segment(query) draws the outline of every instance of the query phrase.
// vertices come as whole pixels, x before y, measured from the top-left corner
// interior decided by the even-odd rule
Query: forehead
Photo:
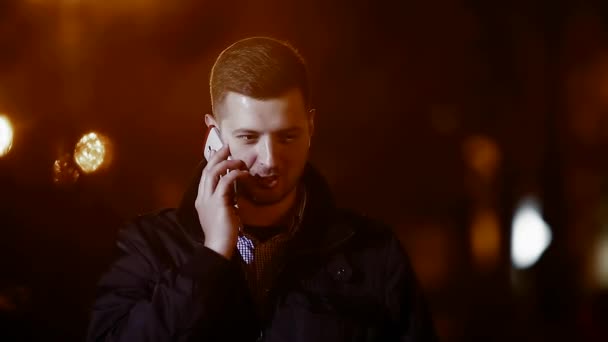
[[[281,129],[288,125],[298,125],[306,123],[307,119],[307,114],[301,92],[297,89],[293,89],[278,97],[267,99],[257,99],[235,92],[228,92],[222,102],[220,108],[221,125],[231,129],[245,128],[261,130],[266,130]]]

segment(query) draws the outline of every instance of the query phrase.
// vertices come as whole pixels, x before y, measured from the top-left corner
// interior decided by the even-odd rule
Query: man
[[[108,273],[102,277],[89,329],[88,340],[118,341],[435,341],[435,334],[408,260],[395,236],[384,225],[334,206],[327,183],[307,161],[314,124],[314,112],[311,108],[306,67],[300,55],[290,46],[274,39],[257,37],[238,41],[219,54],[211,72],[210,85],[213,115],[205,115],[206,125],[219,128],[224,147],[214,153],[201,169],[179,208],[139,217],[120,233],[118,243],[120,254]]]

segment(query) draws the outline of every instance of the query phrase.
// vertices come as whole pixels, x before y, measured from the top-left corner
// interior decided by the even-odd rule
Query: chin
[[[257,190],[259,191],[254,191],[248,199],[252,202],[257,205],[272,205],[281,202],[285,198],[286,198],[289,193],[280,193],[272,191],[264,190]]]

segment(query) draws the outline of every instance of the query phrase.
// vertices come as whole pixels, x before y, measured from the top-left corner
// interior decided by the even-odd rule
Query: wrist
[[[236,243],[232,243],[231,241],[221,240],[205,239],[204,246],[208,248],[221,255],[227,259],[231,259]]]

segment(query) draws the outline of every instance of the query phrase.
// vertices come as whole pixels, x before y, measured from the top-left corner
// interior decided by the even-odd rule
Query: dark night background
[[[15,130],[12,148],[0,161],[0,340],[83,340],[97,280],[111,259],[117,230],[129,218],[163,207],[175,207],[201,156],[205,112],[209,112],[208,75],[216,54],[235,40],[253,35],[269,35],[292,42],[309,62],[317,119],[311,159],[331,183],[339,203],[390,223],[402,237],[427,296],[442,341],[608,341],[608,36],[608,6],[601,1],[494,1],[472,0],[349,1],[91,0],[0,0],[0,112],[10,119]],[[522,271],[511,264],[511,221],[521,198],[536,196],[554,239],[536,264]],[[68,173],[75,143],[88,131],[100,132],[112,142],[112,159],[104,169],[72,179]],[[57,173],[52,166],[58,158],[68,163]]]

